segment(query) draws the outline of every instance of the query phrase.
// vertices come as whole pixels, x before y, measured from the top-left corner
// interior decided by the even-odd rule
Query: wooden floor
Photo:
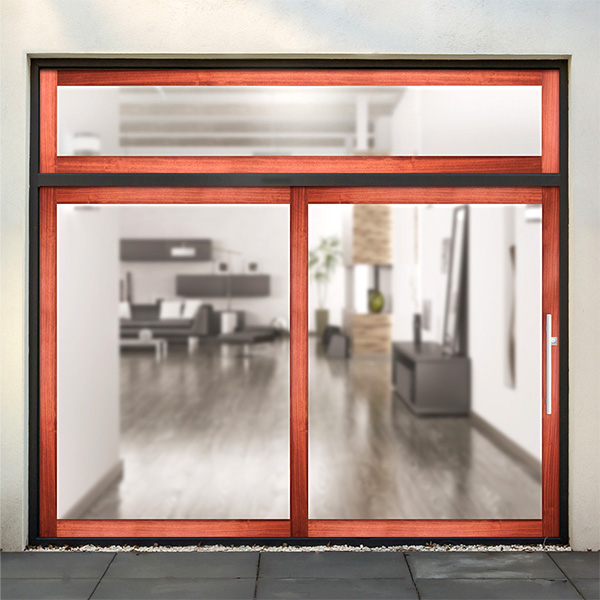
[[[151,353],[125,352],[121,358],[122,432],[121,452],[125,467],[123,480],[110,489],[82,518],[288,518],[289,512],[288,342],[283,340],[254,349],[252,357],[223,356],[218,347],[202,347],[191,357],[184,350],[170,349],[167,361],[156,363]],[[319,354],[315,343],[310,341],[310,518],[374,519],[379,518],[541,518],[541,485],[528,469],[487,439],[468,418],[416,418],[391,391],[389,359],[328,360]]]

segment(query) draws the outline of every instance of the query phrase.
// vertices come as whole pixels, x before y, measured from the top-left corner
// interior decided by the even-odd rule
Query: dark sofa
[[[214,335],[214,319],[212,305],[203,303],[196,312],[193,319],[160,319],[160,304],[131,304],[131,319],[120,319],[120,338],[136,338],[141,330],[146,329],[151,330],[153,338],[162,338],[172,341],[186,341],[190,338],[196,338],[205,336]]]

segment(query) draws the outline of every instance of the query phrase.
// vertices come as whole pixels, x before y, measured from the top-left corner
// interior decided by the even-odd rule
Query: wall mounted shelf
[[[208,275],[176,275],[176,292],[178,296],[200,298],[249,297],[264,297],[270,295],[270,276],[262,274],[253,275],[249,274],[238,274],[226,275],[212,274]],[[229,295],[228,290],[229,284],[231,286]]]
[[[120,257],[122,261],[139,262],[193,262],[210,261],[212,257],[212,241],[208,239],[120,239]]]

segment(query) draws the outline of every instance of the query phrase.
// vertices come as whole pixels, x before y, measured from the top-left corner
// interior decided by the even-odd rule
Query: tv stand
[[[434,342],[422,342],[418,348],[411,342],[397,342],[392,344],[392,380],[394,391],[416,415],[468,415],[470,411],[470,359],[465,356],[444,355],[441,344]]]

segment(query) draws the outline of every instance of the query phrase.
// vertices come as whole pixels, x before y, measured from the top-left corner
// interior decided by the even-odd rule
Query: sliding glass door
[[[545,359],[558,349],[546,348],[545,322],[556,319],[556,280],[544,270],[554,270],[552,244],[557,206],[554,192],[538,189],[503,190],[455,189],[449,198],[436,190],[370,190],[346,188],[309,191],[309,319],[311,335],[309,346],[309,530],[315,535],[333,535],[344,524],[360,534],[383,530],[390,534],[418,535],[424,521],[444,532],[449,521],[461,521],[468,527],[484,528],[497,521],[508,531],[541,532],[551,496],[546,472],[557,459],[550,430],[558,409],[549,399],[558,382],[543,382]]]
[[[45,309],[56,316],[56,322],[46,321],[49,342],[56,342],[56,434],[42,437],[44,452],[56,454],[56,471],[48,474],[53,484],[44,490],[56,513],[58,535],[76,535],[113,522],[116,532],[176,520],[183,533],[192,521],[226,522],[239,533],[289,535],[289,384],[290,228],[289,189],[244,190],[124,190],[84,190],[88,202],[80,204],[82,190],[58,189],[43,195],[44,226],[54,229],[56,243],[46,239],[43,248],[45,259],[56,263],[55,299],[45,296]]]

